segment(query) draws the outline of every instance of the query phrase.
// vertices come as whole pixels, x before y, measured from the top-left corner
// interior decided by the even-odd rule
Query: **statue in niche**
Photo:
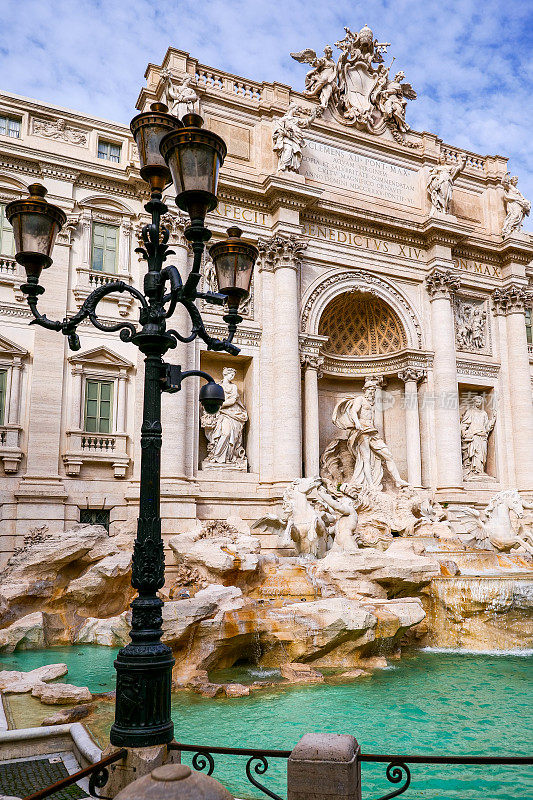
[[[460,420],[463,467],[465,478],[491,477],[485,472],[487,457],[488,438],[494,427],[496,419],[495,413],[491,421],[483,407],[483,398],[480,394],[473,398],[472,405],[464,412]]]
[[[446,161],[446,155],[440,154],[438,164],[430,169],[427,190],[432,205],[431,214],[438,213],[448,214],[449,206],[451,201],[454,181],[460,172],[464,169],[466,162],[466,157],[462,155],[458,164],[454,165]]]
[[[163,100],[169,109],[169,113],[181,119],[186,114],[195,112],[198,108],[199,97],[194,89],[190,84],[193,76],[187,76],[182,80],[181,84],[176,84],[173,80],[170,72],[166,69],[162,74],[164,81],[164,87]]]
[[[529,215],[531,208],[531,204],[521,193],[517,188],[518,177],[507,173],[504,177],[501,182],[504,192],[503,198],[506,215],[502,228],[502,237],[505,238],[520,230],[525,217]]]
[[[218,292],[218,285],[214,263],[208,258],[205,262],[203,268],[203,292]]]
[[[386,467],[396,487],[400,488],[409,485],[401,478],[388,446],[380,436],[375,424],[375,410],[376,390],[378,381],[374,378],[367,378],[364,383],[363,394],[358,396],[341,400],[335,407],[332,418],[333,423],[344,433],[331,442],[322,455],[322,477],[333,484],[346,483],[345,490],[349,493],[355,489],[370,487],[380,491],[382,487],[383,468]]]
[[[225,399],[219,411],[214,415],[202,414],[201,421],[207,440],[207,458],[203,463],[203,468],[230,468],[242,470],[247,470],[246,454],[242,442],[244,426],[248,419],[248,413],[239,395],[238,387],[233,381],[236,374],[235,369],[226,366],[223,370],[222,386],[224,390]]]
[[[298,104],[293,102],[284,116],[276,122],[273,131],[273,150],[278,156],[278,172],[292,171],[297,173],[300,167],[302,159],[302,150],[305,145],[303,130],[309,126],[317,116],[317,109],[306,116]]]
[[[300,63],[309,63],[313,68],[306,74],[305,81],[305,87],[303,93],[307,97],[320,99],[320,106],[316,116],[321,116],[327,108],[335,88],[336,88],[336,64],[332,57],[333,53],[331,46],[327,45],[324,49],[324,57],[318,58],[316,52],[309,48],[297,53],[291,53],[290,56]]]
[[[485,347],[486,329],[486,321],[487,315],[483,304],[463,303],[459,303],[456,307],[456,340],[458,348],[469,350],[481,350]]]

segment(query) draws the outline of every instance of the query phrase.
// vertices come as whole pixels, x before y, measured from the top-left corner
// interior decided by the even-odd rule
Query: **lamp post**
[[[190,342],[199,337],[209,349],[236,355],[240,350],[231,342],[242,318],[237,311],[241,300],[248,295],[257,248],[241,240],[241,230],[230,228],[227,240],[216,243],[210,250],[217,274],[220,293],[198,291],[202,253],[211,233],[205,226],[205,214],[216,207],[218,175],[227,151],[223,139],[202,127],[202,118],[192,113],[180,120],[168,114],[166,105],[156,103],[133,119],[130,126],[139,150],[142,178],[150,185],[151,197],[145,208],[151,215],[151,223],[142,228],[143,247],[138,249],[147,263],[143,292],[118,280],[94,289],[74,316],[56,322],[37,311],[38,299],[45,289],[38,283],[42,270],[51,267],[54,241],[66,218],[63,211],[45,201],[46,189],[38,183],[29,187],[30,197],[9,203],[5,212],[14,229],[17,261],[26,269],[27,281],[22,287],[34,318],[31,323],[66,334],[71,350],[81,349],[76,327],[87,317],[99,331],[119,331],[121,340],[135,344],[145,356],[143,424],[141,431],[141,461],[139,514],[132,564],[132,586],[139,592],[132,603],[131,643],[119,651],[115,664],[117,679],[115,721],[109,734],[113,746],[142,747],[168,743],[173,737],[170,700],[173,659],[171,649],[162,642],[162,602],[156,594],[164,584],[164,558],[160,515],[161,391],[178,392],[185,377],[200,376],[208,381],[201,387],[199,399],[207,413],[216,413],[224,400],[224,390],[206,373],[197,370],[183,371],[178,365],[165,364],[162,356],[179,342]],[[172,178],[176,191],[176,204],[190,215],[191,223],[184,232],[194,251],[193,267],[184,281],[176,267],[163,264],[172,251],[168,248],[169,231],[159,222],[168,209],[162,201],[162,191]],[[97,304],[112,292],[128,292],[140,303],[139,328],[131,322],[105,323],[97,318]],[[218,306],[227,303],[228,336],[222,341],[208,335],[195,301],[198,297]],[[165,326],[179,302],[187,309],[193,327],[186,335]]]

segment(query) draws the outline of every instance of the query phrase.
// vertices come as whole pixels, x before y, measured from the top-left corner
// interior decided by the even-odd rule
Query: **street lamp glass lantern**
[[[137,146],[141,166],[140,171],[142,179],[149,183],[152,191],[162,191],[172,180],[170,172],[160,152],[160,143],[165,135],[183,126],[178,118],[168,114],[168,107],[162,103],[152,103],[149,111],[139,114],[132,119],[130,127]]]
[[[161,153],[171,172],[176,192],[176,205],[190,214],[191,220],[204,220],[207,212],[213,210],[217,204],[216,196],[219,172],[225,158],[227,149],[223,139],[213,132],[202,128],[203,120],[199,115],[190,113],[183,117],[183,127],[166,135],[161,142]]]
[[[228,296],[228,307],[232,310],[237,310],[240,304],[249,294],[252,275],[255,263],[259,253],[255,246],[241,239],[242,230],[235,226],[228,229],[226,239],[213,245],[209,251],[215,267],[219,292]]]
[[[8,204],[5,211],[7,217],[13,229],[16,252],[15,258],[25,269],[29,281],[37,283],[42,269],[47,268],[52,264],[51,255],[57,235],[66,221],[66,214],[59,208],[47,202],[45,198],[47,191],[39,182],[28,186],[30,194],[28,198],[14,201]]]

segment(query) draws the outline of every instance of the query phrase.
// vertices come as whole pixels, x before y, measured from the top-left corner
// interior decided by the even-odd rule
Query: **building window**
[[[13,256],[15,252],[13,232],[11,225],[9,223],[5,214],[5,205],[0,204],[0,254],[2,255]]]
[[[0,425],[4,424],[7,393],[7,370],[3,369],[0,372]]]
[[[98,158],[100,159],[109,160],[116,163],[120,163],[121,149],[121,145],[99,140],[98,143]]]
[[[110,510],[89,508],[80,508],[79,520],[81,524],[102,525],[109,533],[110,519]]]
[[[527,342],[528,346],[533,345],[533,329],[532,312],[531,308],[525,310],[525,315],[526,330]]]
[[[106,225],[94,222],[92,229],[92,242],[91,267],[93,270],[111,273],[117,272],[117,249],[118,229],[116,226]]]
[[[113,382],[101,380],[87,379],[85,385],[85,407],[84,430],[90,433],[103,433],[107,434],[111,433],[112,427]]]
[[[20,138],[21,134],[21,119],[7,116],[5,115],[0,115],[0,135],[8,136],[12,138]]]

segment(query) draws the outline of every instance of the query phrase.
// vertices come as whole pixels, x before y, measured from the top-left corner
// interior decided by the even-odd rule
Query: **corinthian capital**
[[[319,356],[314,354],[310,354],[302,353],[300,357],[301,364],[304,369],[308,369],[316,371],[318,378],[322,377],[322,373],[321,368],[324,362],[324,357]]]
[[[426,288],[430,296],[431,301],[442,298],[451,299],[452,293],[458,290],[460,286],[460,280],[449,270],[436,268],[426,278]]]
[[[495,289],[492,295],[492,300],[494,313],[506,315],[510,313],[524,313],[526,304],[529,298],[528,292],[520,285],[514,284],[502,289]]]
[[[298,269],[301,263],[302,253],[307,247],[307,243],[293,235],[277,234],[269,238],[259,238],[257,245],[259,250],[261,262],[261,269],[269,271],[274,271],[279,268],[284,267]]]

